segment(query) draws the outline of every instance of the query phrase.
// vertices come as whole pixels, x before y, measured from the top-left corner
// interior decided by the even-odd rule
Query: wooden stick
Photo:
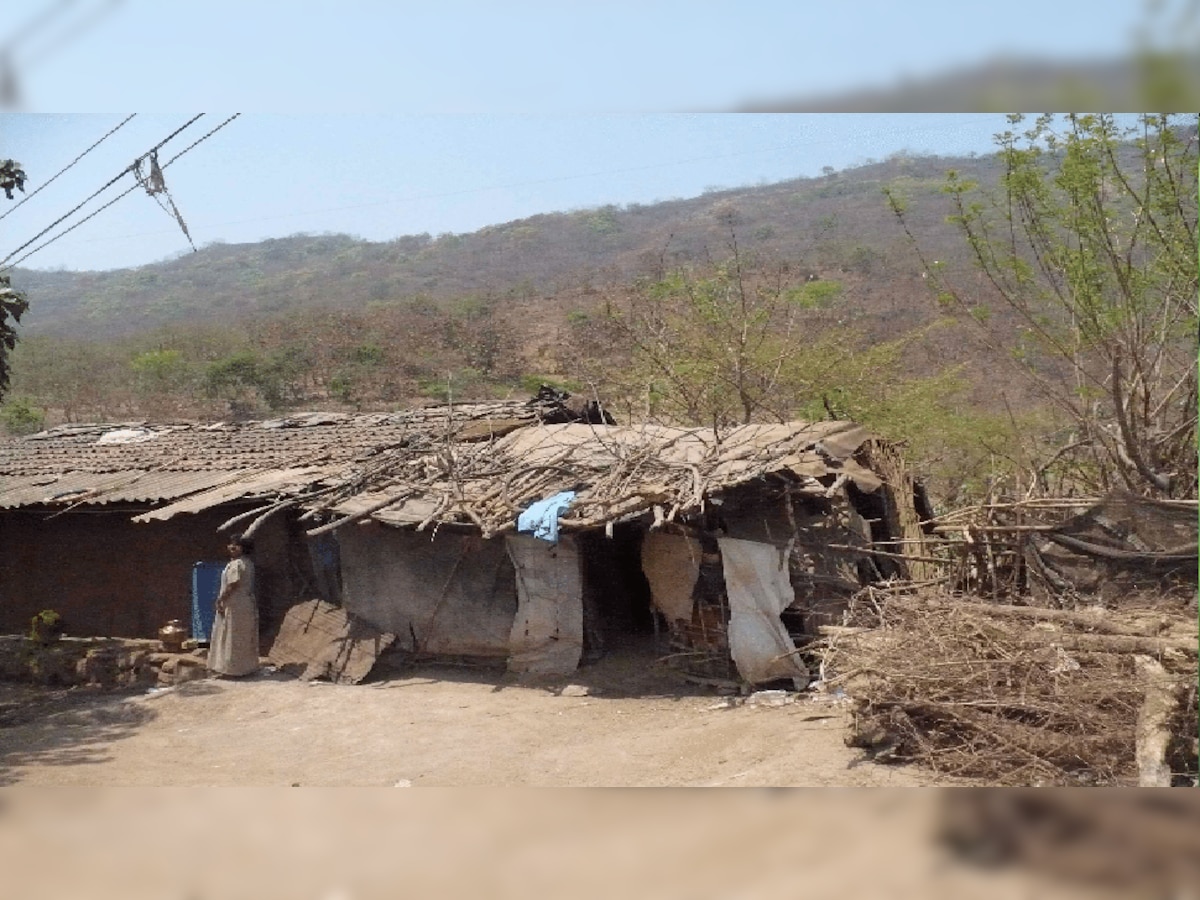
[[[361,520],[386,507],[407,499],[409,493],[402,493],[377,502],[360,511],[337,520],[307,531],[307,536],[314,537],[333,531],[344,526]]]
[[[242,537],[248,539],[253,537],[254,535],[267,519],[280,512],[286,509],[294,507],[298,501],[294,500],[288,500],[273,505],[252,521],[250,525],[243,532]]]
[[[935,534],[960,533],[972,528],[981,533],[1020,533],[1053,531],[1060,527],[1055,525],[1003,525],[962,523],[964,524],[945,524],[935,525],[932,530]]]
[[[855,552],[865,555],[876,555],[895,559],[928,562],[933,562],[945,565],[951,564],[953,560],[941,558],[892,553],[875,549],[869,546],[859,547],[853,545],[804,543],[799,545],[812,548]]]

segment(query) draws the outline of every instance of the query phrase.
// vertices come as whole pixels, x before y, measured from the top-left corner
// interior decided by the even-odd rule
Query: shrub
[[[33,405],[31,401],[25,398],[16,398],[0,406],[0,423],[9,434],[16,435],[24,435],[38,432],[44,427],[45,419],[45,411]]]

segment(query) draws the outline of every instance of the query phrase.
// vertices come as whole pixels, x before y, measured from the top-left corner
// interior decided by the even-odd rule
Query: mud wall
[[[195,562],[226,560],[225,536],[217,532],[218,526],[242,508],[225,506],[195,514],[179,515],[167,521],[136,524],[129,520],[144,508],[77,510],[50,518],[50,512],[0,510],[0,633],[15,634],[28,632],[30,618],[42,609],[53,609],[65,618],[67,633],[74,636],[154,637],[163,624],[172,618],[190,624],[192,567]],[[276,516],[256,535],[259,597],[264,631],[272,629],[278,609],[284,609],[299,587],[288,551],[287,524]]]

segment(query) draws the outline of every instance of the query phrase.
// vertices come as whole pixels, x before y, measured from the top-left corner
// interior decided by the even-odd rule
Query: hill
[[[344,235],[297,235],[250,244],[211,244],[194,253],[136,268],[97,272],[13,270],[13,285],[29,294],[30,309],[22,324],[23,334],[107,339],[183,323],[275,315],[307,309],[362,310],[372,305],[419,301],[440,304],[467,296],[545,298],[626,281],[656,267],[726,255],[731,217],[741,246],[760,258],[779,260],[853,280],[864,310],[904,309],[908,313],[927,303],[919,282],[919,267],[887,207],[881,188],[895,185],[918,200],[929,245],[946,260],[962,252],[956,236],[939,219],[946,208],[937,195],[947,168],[987,183],[995,180],[998,168],[991,158],[959,159],[896,156],[888,160],[825,176],[733,190],[713,191],[692,199],[540,215],[489,227],[470,234],[410,235],[386,242],[367,242]]]

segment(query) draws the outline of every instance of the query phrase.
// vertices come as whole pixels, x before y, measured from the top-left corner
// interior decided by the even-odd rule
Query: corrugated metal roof
[[[0,509],[49,504],[173,501],[263,472],[309,472],[316,467],[335,470],[405,444],[417,436],[450,434],[468,441],[503,432],[554,413],[557,407],[537,402],[515,401],[420,408],[392,413],[360,414],[319,412],[299,413],[263,422],[150,424],[143,422],[67,425],[22,438],[0,440]],[[222,488],[219,503],[271,487]],[[195,502],[212,505],[205,497]]]
[[[83,472],[67,472],[57,476],[37,475],[0,477],[0,508],[13,508],[35,505],[69,505],[75,503],[103,504],[121,502],[148,502],[174,499],[215,485],[232,477],[228,472],[146,472],[139,469],[103,473]]]
[[[436,500],[421,498],[407,498],[392,505],[375,511],[371,514],[370,518],[394,525],[411,525],[423,522],[437,511],[438,505]],[[332,511],[341,516],[349,516],[358,514],[375,506],[389,497],[388,492],[372,492],[357,495],[346,500],[334,507]]]
[[[228,502],[246,497],[253,497],[277,491],[295,490],[315,481],[327,474],[327,470],[312,467],[304,468],[235,473],[226,482],[212,488],[187,497],[169,505],[134,517],[133,522],[145,522],[168,519],[179,513],[195,513]]]

